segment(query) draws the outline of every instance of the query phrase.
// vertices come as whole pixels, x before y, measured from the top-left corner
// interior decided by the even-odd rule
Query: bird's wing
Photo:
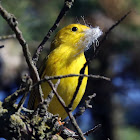
[[[32,109],[31,110],[35,108],[34,106],[35,104],[35,99],[38,98],[39,100],[39,96],[37,90],[38,92],[37,88],[39,87],[37,87],[31,91],[28,103],[28,109]],[[40,78],[41,78],[45,68],[46,68],[46,62],[48,57],[46,57],[43,61],[39,70],[39,74]]]

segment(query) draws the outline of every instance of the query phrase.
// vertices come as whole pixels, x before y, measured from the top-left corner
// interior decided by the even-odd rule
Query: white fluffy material
[[[98,45],[94,43],[98,43],[98,39],[103,33],[100,29],[99,27],[96,27],[94,28],[87,29],[83,32],[85,32],[84,41],[82,43],[85,47],[86,50],[90,48],[89,47],[93,44]]]

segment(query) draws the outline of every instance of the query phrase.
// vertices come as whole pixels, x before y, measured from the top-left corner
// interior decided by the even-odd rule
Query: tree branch
[[[15,113],[16,107],[18,106],[11,106],[7,108],[8,107],[2,107],[4,106],[2,102],[0,102],[0,125],[3,127],[0,127],[0,137],[6,138],[8,140],[14,139],[25,140],[30,140],[35,139],[39,140],[46,139],[56,140],[54,136],[61,131],[63,136],[63,132],[66,138],[70,137],[74,134],[73,133],[67,132],[58,122],[58,117],[53,115],[47,111],[43,114],[34,115],[32,119],[30,119],[27,115],[20,113]],[[61,139],[59,138],[57,138],[57,140]],[[61,140],[63,140],[62,137]],[[72,140],[71,138],[70,140]]]
[[[11,95],[10,95],[6,98],[4,100],[3,106],[4,108],[8,106],[14,106],[12,105],[16,102],[17,98],[26,92],[27,92],[27,89],[26,88],[22,88],[22,89],[16,91]]]
[[[103,76],[98,75],[94,75],[90,74],[91,75],[81,74],[70,74],[66,75],[54,76],[44,76],[46,77],[42,79],[38,82],[34,84],[32,88],[33,88],[40,84],[49,80],[59,79],[71,77],[81,77],[79,76],[84,77],[93,78],[97,79],[101,79],[105,80],[110,81],[110,78]]]
[[[44,104],[46,104],[47,109],[49,105],[54,95],[54,94],[53,90],[52,90],[44,101]],[[57,91],[57,88],[60,82],[60,80],[59,78],[57,82],[54,86],[54,87]]]
[[[80,139],[83,140],[84,140],[84,136],[83,133],[79,127],[74,117],[71,112],[70,112],[66,106],[64,101],[63,100],[59,95],[56,90],[53,83],[49,80],[48,83],[52,89],[58,100],[61,104],[67,113],[71,121],[71,122],[78,134]]]
[[[77,118],[78,117],[82,115],[86,110],[86,109],[91,108],[92,108],[92,105],[90,105],[91,100],[96,96],[96,93],[92,93],[94,94],[88,96],[88,97],[85,101],[83,105],[84,106],[79,107],[78,112],[77,112],[73,115],[76,120]],[[68,119],[67,121],[66,119],[65,125],[69,123],[70,119]]]
[[[3,8],[1,4],[0,5],[0,13],[1,15],[7,22],[16,35],[16,37],[21,45],[22,47],[23,53],[26,60],[27,64],[28,65],[32,80],[33,80],[33,83],[35,83],[39,81],[40,81],[39,75],[37,70],[35,66],[32,61],[31,55],[29,51],[28,45],[24,39],[22,33],[18,27],[18,25],[17,27],[18,23],[15,16],[14,15],[9,13]],[[43,97],[42,90],[39,84],[38,91],[40,96],[40,100],[43,101]]]
[[[39,58],[39,56],[41,53],[43,49],[46,42],[47,42],[51,35],[55,30],[58,26],[61,20],[68,11],[72,6],[74,2],[74,0],[65,0],[64,5],[59,14],[54,24],[50,29],[42,41],[39,45],[35,53],[34,52],[33,61],[36,66],[36,64]]]
[[[26,98],[29,92],[30,91],[31,91],[32,84],[32,80],[29,76],[25,76],[25,82],[27,91],[26,91],[18,104],[17,109],[16,109],[19,114],[21,111]]]
[[[85,136],[88,136],[89,134],[94,132],[102,126],[103,125],[99,124],[98,125],[84,133]]]
[[[92,105],[90,105],[91,100],[96,96],[96,93],[92,93],[94,94],[88,96],[88,97],[85,101],[83,106],[81,107],[79,107],[79,111],[77,112],[75,113],[77,114],[74,114],[75,119],[79,116],[80,116],[87,110],[85,109],[92,108]]]
[[[17,35],[14,34],[10,35],[0,36],[0,41],[3,40],[14,38],[16,38],[16,36]]]

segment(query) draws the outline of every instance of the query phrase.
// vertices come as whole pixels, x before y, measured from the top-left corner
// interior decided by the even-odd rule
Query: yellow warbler
[[[101,36],[102,32],[99,28],[99,27],[94,28],[79,24],[70,24],[59,31],[56,35],[54,39],[51,44],[51,51],[50,53],[45,60],[43,65],[41,69],[41,79],[42,79],[46,76],[54,76],[72,74],[79,74],[81,69],[85,63],[86,61],[84,54],[84,51],[89,48],[92,44],[96,42],[99,36]],[[62,98],[67,106],[68,105],[69,105],[72,99],[78,83],[78,77],[68,77],[70,78],[65,78],[61,79],[57,89],[58,93]],[[49,106],[48,111],[52,113],[53,114],[59,114],[59,116],[63,119],[67,117],[67,114],[64,109],[55,96],[54,96]],[[87,83],[87,77],[84,77],[81,85],[72,107],[73,111],[76,108],[80,101],[85,91]],[[51,91],[51,89],[47,82],[45,82],[41,84],[41,85],[44,96],[46,99],[48,95]],[[35,107],[40,103],[38,96],[35,96],[35,100],[33,105],[35,109]],[[32,101],[33,93],[32,93],[29,100],[29,105],[30,105]],[[88,67],[86,67],[85,72],[85,74],[88,74]],[[57,80],[52,80],[53,83],[56,83]]]

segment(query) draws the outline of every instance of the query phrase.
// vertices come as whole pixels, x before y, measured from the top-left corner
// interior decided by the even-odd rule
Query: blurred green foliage
[[[19,23],[19,26],[22,31],[25,38],[26,39],[29,41],[33,40],[40,41],[44,36],[52,25],[57,17],[63,5],[64,1],[65,0],[54,1],[56,0],[50,1],[52,0],[39,0],[41,1],[28,0],[20,1],[19,3],[19,0],[7,0],[1,2],[4,8],[8,10],[8,11],[16,16]],[[98,2],[94,0],[79,0],[81,1],[76,1],[71,11],[69,12],[67,17],[62,21],[64,25],[72,23],[73,21],[76,22],[76,17],[79,17],[83,15],[86,16],[90,14],[93,10],[98,8],[97,4]],[[12,34],[10,33],[12,33],[10,29],[3,19],[0,16],[0,35]],[[62,26],[61,24],[60,27]]]
[[[58,0],[60,1],[54,0],[42,0],[38,1],[30,0],[23,0],[19,2],[19,0],[7,0],[1,2],[5,9],[9,10],[8,11],[16,16],[19,23],[19,26],[22,31],[24,36],[26,40],[30,41],[34,40],[36,41],[40,41],[44,36],[52,25],[57,17],[63,5],[64,1],[65,0]],[[104,14],[108,14],[107,11],[109,8],[111,2],[112,6],[114,1],[112,0],[109,2],[105,0],[104,1],[104,2],[100,0],[77,0],[79,1],[75,1],[74,5],[67,15],[62,21],[60,25],[60,28],[68,24],[75,22],[77,22],[77,17],[80,21],[81,20],[80,16],[84,16],[86,20],[87,19],[92,20],[94,24],[94,17],[97,11],[103,12]],[[10,34],[13,32],[11,30],[2,18],[0,16],[0,35],[5,35]],[[126,24],[125,27],[128,27],[127,31],[129,30],[131,31],[132,29],[132,35],[134,32],[140,34],[140,26],[136,26],[135,24],[128,24],[128,26]],[[127,5],[131,4],[137,8],[135,9],[139,11],[140,3],[140,1],[139,0],[135,0],[133,1],[129,1]],[[111,13],[110,14],[114,13],[113,8]],[[118,14],[119,16],[119,11]]]
[[[116,135],[120,137],[117,138],[115,139],[124,140],[139,140],[140,139],[140,135],[139,130],[133,127],[127,126],[129,127],[120,128],[118,131],[118,135]]]

